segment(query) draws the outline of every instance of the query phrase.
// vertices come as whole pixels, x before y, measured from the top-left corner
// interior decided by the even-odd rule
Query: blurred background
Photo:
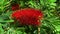
[[[43,13],[44,14],[43,20],[41,20],[42,24],[41,27],[40,27],[41,29],[40,29],[40,32],[41,34],[60,34],[60,0],[0,0],[0,34],[27,34],[26,30],[29,31],[29,34],[31,34],[31,31],[33,34],[37,34],[37,28],[32,27],[30,25],[28,29],[27,27],[24,26],[19,26],[19,24],[13,24],[14,20],[11,17],[12,12],[14,12],[14,10],[12,9],[12,5],[16,6],[14,4],[19,4],[20,7],[19,7],[19,9],[23,9],[23,8],[35,8],[35,9],[38,9],[41,10]],[[29,30],[30,30],[30,31]],[[32,31],[33,31],[33,32]]]

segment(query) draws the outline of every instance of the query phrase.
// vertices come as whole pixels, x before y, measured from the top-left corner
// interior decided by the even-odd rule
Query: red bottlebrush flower
[[[21,25],[28,25],[39,26],[41,23],[38,21],[42,19],[43,15],[41,11],[39,10],[34,9],[30,8],[24,8],[26,9],[18,10],[12,13],[12,18],[13,18],[20,22]]]
[[[19,9],[19,4],[12,4],[12,10],[16,10]]]

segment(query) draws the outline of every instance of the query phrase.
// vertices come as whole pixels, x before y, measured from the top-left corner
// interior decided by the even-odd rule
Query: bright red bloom
[[[12,4],[12,10],[16,10],[19,9],[19,4]]]
[[[30,25],[37,26],[41,24],[41,23],[38,21],[42,19],[43,15],[41,11],[39,10],[34,9],[30,8],[24,8],[26,9],[18,10],[12,13],[12,18],[14,18],[18,21],[19,21],[21,25]]]

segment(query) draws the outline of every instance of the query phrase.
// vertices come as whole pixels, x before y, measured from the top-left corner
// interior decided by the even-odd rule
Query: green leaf
[[[0,22],[14,22],[14,20],[6,20],[6,21],[1,19]]]
[[[2,24],[0,22],[0,34],[4,34],[4,31],[2,27]]]
[[[0,12],[2,11],[3,12],[7,9],[5,8],[9,6],[11,1],[7,0],[0,0],[0,7],[1,11]]]
[[[22,34],[24,32],[18,31],[15,32],[18,34]]]
[[[47,0],[50,2],[56,2],[56,0]]]

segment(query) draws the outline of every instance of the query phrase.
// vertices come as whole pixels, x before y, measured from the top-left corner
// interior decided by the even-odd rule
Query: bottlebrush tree
[[[59,26],[60,22],[60,11],[59,13],[60,9],[59,11],[60,7],[60,0],[0,0],[0,34],[60,34],[60,24]]]

